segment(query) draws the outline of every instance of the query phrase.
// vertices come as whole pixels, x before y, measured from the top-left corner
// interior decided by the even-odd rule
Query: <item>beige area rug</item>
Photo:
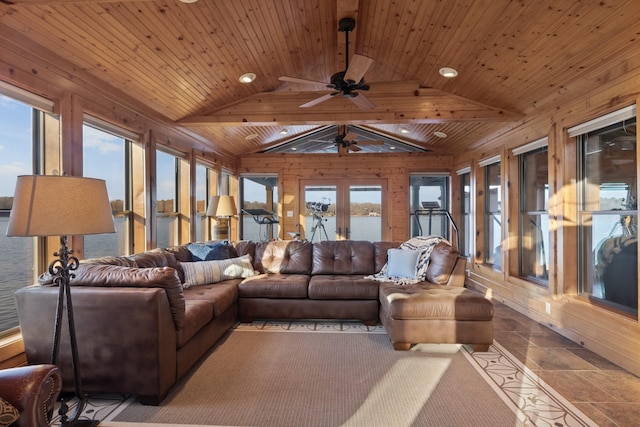
[[[144,406],[131,399],[103,420],[104,426],[126,426],[138,423],[165,425],[268,426],[527,426],[588,426],[595,425],[569,403],[549,389],[499,346],[493,346],[490,352],[471,355],[464,345],[417,345],[407,352],[394,351],[383,328],[338,322],[326,324],[316,322],[239,325],[198,365],[174,387],[160,407]]]

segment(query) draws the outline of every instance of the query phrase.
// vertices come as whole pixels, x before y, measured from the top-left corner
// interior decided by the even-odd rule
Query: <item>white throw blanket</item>
[[[386,263],[379,273],[367,277],[365,278],[381,281],[390,281],[402,285],[416,283],[425,280],[427,269],[429,265],[431,253],[436,245],[441,242],[450,243],[441,236],[430,235],[428,236],[416,236],[405,242],[400,245],[398,249],[415,250],[420,250],[420,255],[417,266],[416,279],[404,278],[396,278],[387,276],[388,267]]]

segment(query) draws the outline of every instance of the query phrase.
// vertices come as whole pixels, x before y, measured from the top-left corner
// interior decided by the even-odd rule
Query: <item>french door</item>
[[[301,204],[300,208],[302,223],[302,237],[314,242],[325,240],[356,240],[379,241],[386,239],[387,229],[387,183],[386,179],[360,179],[356,180],[324,179],[314,179],[312,180],[302,180],[300,184]]]

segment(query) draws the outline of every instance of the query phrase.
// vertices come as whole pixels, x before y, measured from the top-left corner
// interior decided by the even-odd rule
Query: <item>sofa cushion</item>
[[[238,286],[239,298],[307,298],[308,294],[307,291],[310,277],[308,275],[286,274],[260,274],[243,280]]]
[[[110,265],[130,267],[139,267],[136,262],[128,257],[122,256],[104,256],[106,257],[91,258],[80,261],[83,263],[89,263],[106,265]]]
[[[191,261],[198,261],[221,260],[231,258],[229,248],[231,246],[224,242],[217,242],[212,244],[196,243],[188,243],[187,248],[191,254]]]
[[[255,251],[256,243],[252,241],[246,240],[241,241],[233,241],[231,244],[236,251],[238,257],[244,255],[250,255],[255,260]]]
[[[415,279],[417,274],[418,261],[420,260],[421,251],[417,250],[401,249],[388,249],[387,276],[394,278],[406,278]]]
[[[169,301],[171,311],[177,330],[183,326],[185,309],[185,305],[181,282],[175,269],[170,267],[142,268],[135,268],[118,266],[94,264],[80,264],[75,273],[75,278],[71,278],[70,285],[75,286],[116,287],[159,287],[164,289]]]
[[[379,282],[371,279],[367,279],[360,275],[318,275],[310,277],[308,293],[310,299],[377,299]]]
[[[388,254],[388,250],[394,248],[399,248],[402,242],[373,242],[374,250],[374,264],[375,273],[379,272],[386,266]]]
[[[441,242],[436,245],[431,252],[429,264],[426,273],[426,279],[432,283],[441,284],[446,284],[455,266],[460,253],[447,243]]]
[[[177,330],[176,344],[178,348],[182,347],[185,344],[202,328],[213,319],[213,306],[205,300],[185,300],[185,319],[183,327]]]
[[[162,249],[153,249],[148,251],[129,256],[128,258],[136,263],[138,267],[142,268],[163,267],[167,267],[178,268],[178,262],[173,253]]]
[[[311,274],[312,264],[312,243],[305,241],[277,241],[273,242],[256,242],[255,251],[254,268],[261,273],[303,274],[307,275]]]
[[[206,285],[189,288],[184,290],[185,301],[196,300],[201,300],[206,301],[212,305],[214,318],[220,317],[223,313],[237,301],[238,295],[238,291],[237,286],[241,279],[231,279],[226,281],[210,285]]]
[[[375,274],[374,256],[373,243],[366,241],[346,241],[325,241],[313,244],[313,262],[312,275],[324,274],[361,275]]]
[[[254,272],[250,255],[244,255],[240,257],[222,260],[216,260],[180,263],[185,276],[184,288],[201,285],[211,284],[230,279],[239,278],[245,278],[254,275]]]

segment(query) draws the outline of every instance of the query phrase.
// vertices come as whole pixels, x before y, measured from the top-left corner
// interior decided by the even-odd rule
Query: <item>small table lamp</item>
[[[63,401],[60,411],[62,426],[96,426],[100,422],[96,420],[78,420],[86,402],[86,397],[82,392],[80,371],[70,289],[70,279],[74,277],[72,271],[77,269],[79,262],[67,245],[67,236],[78,235],[110,233],[116,232],[105,181],[91,178],[64,176],[32,175],[18,177],[7,230],[7,236],[60,236],[60,249],[53,255],[59,257],[50,263],[48,270],[59,289],[59,295],[55,322],[52,355],[52,364],[57,364],[59,351],[63,312],[66,296],[66,304],[75,391],[78,402],[74,416],[70,421],[66,415],[67,406]]]
[[[207,211],[207,216],[212,216],[217,218],[218,224],[214,229],[215,239],[229,239],[229,218],[237,214],[237,210],[233,196],[227,195],[223,195],[221,196],[215,196],[211,197],[208,210]]]

